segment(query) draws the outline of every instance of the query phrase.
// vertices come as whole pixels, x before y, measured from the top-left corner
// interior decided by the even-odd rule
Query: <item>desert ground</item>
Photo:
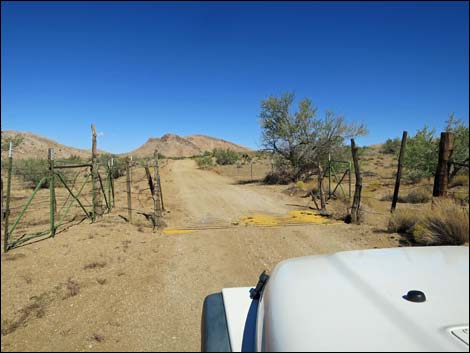
[[[300,193],[284,192],[288,186],[246,182],[248,170],[231,166],[207,170],[198,169],[193,159],[166,160],[162,165],[162,185],[166,210],[164,218],[167,225],[164,231],[154,231],[142,215],[133,214],[134,224],[129,224],[121,217],[128,214],[118,205],[125,206],[125,188],[116,188],[116,208],[92,224],[87,220],[62,231],[55,237],[16,248],[1,256],[1,307],[2,351],[32,350],[37,351],[196,351],[200,349],[200,325],[204,297],[225,287],[254,286],[262,270],[271,271],[277,263],[288,258],[357,249],[401,246],[399,235],[387,233],[382,217],[386,217],[389,202],[384,202],[377,215],[360,225],[353,225],[314,215],[310,198],[301,198]],[[136,170],[134,178],[141,181],[134,189],[143,191],[146,187],[143,168]],[[255,168],[255,177],[270,165],[259,162]],[[138,206],[148,209],[151,204],[148,197]]]

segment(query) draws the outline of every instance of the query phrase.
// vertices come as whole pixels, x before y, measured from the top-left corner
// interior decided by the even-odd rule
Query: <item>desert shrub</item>
[[[380,153],[387,154],[396,154],[400,150],[401,142],[400,138],[397,137],[393,139],[387,139],[385,143],[381,146]]]
[[[430,201],[432,197],[431,193],[427,190],[419,189],[415,190],[413,190],[409,192],[406,196],[402,197],[399,197],[399,202],[410,203],[414,204],[421,203],[425,203]]]
[[[113,158],[113,166],[111,169],[111,173],[113,178],[116,179],[122,176],[126,175],[126,161],[124,158],[114,157]]]
[[[274,172],[269,172],[265,177],[262,182],[269,185],[278,184],[285,185],[289,184],[292,180],[292,176],[290,174],[286,174],[278,171]]]
[[[216,163],[220,165],[228,165],[235,164],[239,159],[239,154],[236,152],[229,149],[224,150],[222,149],[214,149],[212,153],[216,160]]]
[[[35,188],[41,179],[45,177],[49,176],[49,164],[47,160],[41,159],[26,159],[22,160],[14,160],[12,168],[12,174],[19,177],[24,183],[26,187]],[[49,180],[46,180],[46,182],[42,184],[42,188],[49,188]],[[56,180],[56,185],[59,185],[59,180]]]
[[[421,245],[460,245],[469,241],[469,213],[468,208],[460,206],[454,201],[450,199],[439,199],[435,201],[433,209],[425,213],[424,217],[414,228],[412,232],[415,242]]]
[[[421,190],[417,189],[419,190],[413,190],[409,193],[406,195],[398,195],[398,197],[397,201],[401,203],[410,203],[414,204],[421,203],[425,203],[429,202],[432,198],[432,195],[430,191],[426,190]],[[382,196],[380,200],[383,201],[392,201],[393,197],[393,193],[389,193],[383,196]]]
[[[456,175],[449,184],[450,189],[451,188],[459,186],[468,186],[469,184],[469,176],[467,175]]]
[[[388,226],[388,231],[403,234],[409,237],[412,237],[414,228],[420,219],[419,213],[413,210],[399,209],[394,211],[390,218]]]
[[[214,166],[213,158],[210,156],[206,155],[201,157],[195,158],[195,160],[197,164],[200,169],[208,169]]]

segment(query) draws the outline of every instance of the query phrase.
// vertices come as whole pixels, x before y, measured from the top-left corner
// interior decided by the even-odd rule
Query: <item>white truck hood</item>
[[[258,351],[468,351],[469,295],[469,247],[449,247],[421,247],[352,251],[333,254],[304,257],[285,261],[276,266],[266,287],[258,307],[254,348]],[[251,302],[247,288],[224,289],[223,293],[232,351],[241,351],[247,331],[245,324]],[[426,295],[426,301],[419,303],[407,301],[404,297],[411,290],[420,290]]]

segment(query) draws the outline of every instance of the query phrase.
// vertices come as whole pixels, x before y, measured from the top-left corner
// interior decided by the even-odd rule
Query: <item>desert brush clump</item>
[[[405,209],[398,209],[391,215],[388,226],[388,231],[402,234],[408,237],[412,236],[413,230],[416,225],[420,219],[420,214],[413,210]]]
[[[417,212],[414,210],[396,210],[392,215],[389,221],[388,230],[392,232],[400,233],[411,242],[420,245],[462,245],[469,241],[469,212],[468,207],[463,207],[450,198],[443,198],[441,199],[435,199],[432,208],[428,209],[423,212]]]
[[[469,186],[469,176],[467,175],[456,175],[449,184],[449,188],[451,188],[459,186]]]
[[[203,156],[195,158],[195,160],[197,164],[200,169],[209,169],[213,167],[214,167],[214,162],[212,157],[207,155],[205,156]]]
[[[414,239],[418,244],[425,245],[461,245],[469,241],[469,211],[467,207],[463,207],[459,205],[451,199],[439,199],[434,201],[434,207],[426,213],[420,222],[413,228],[413,235]]]
[[[432,193],[428,190],[416,189],[418,190],[414,190],[410,191],[407,195],[398,195],[397,201],[401,203],[413,203],[411,204],[425,203],[429,202],[432,198]],[[388,193],[380,198],[381,201],[392,201],[393,197],[393,193]]]
[[[212,153],[213,157],[215,157],[216,161],[217,164],[222,165],[231,165],[236,163],[240,158],[240,157],[239,153],[229,149],[221,149],[215,148]]]

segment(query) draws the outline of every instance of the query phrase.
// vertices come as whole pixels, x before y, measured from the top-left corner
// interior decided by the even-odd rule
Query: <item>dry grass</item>
[[[450,199],[436,200],[433,209],[427,212],[424,216],[421,222],[416,225],[413,230],[413,236],[416,242],[422,245],[461,245],[469,241],[469,213],[468,208],[459,205]]]
[[[401,203],[410,203],[412,204],[425,203],[429,202],[432,198],[432,193],[428,190],[418,189],[410,191],[407,195],[401,196],[400,194],[397,201]],[[389,193],[385,195],[379,200],[384,201],[392,201],[393,197],[392,193]]]
[[[403,234],[407,236],[412,236],[414,227],[420,219],[419,218],[419,214],[412,210],[406,209],[399,209],[394,212],[390,218],[388,226],[388,231]]]
[[[66,299],[75,296],[79,293],[80,289],[79,283],[70,278],[69,278],[66,284],[66,293],[63,299]]]
[[[388,231],[400,233],[411,242],[420,245],[461,245],[469,241],[469,212],[467,207],[463,207],[451,199],[435,199],[433,208],[421,213],[411,210],[398,210],[391,216],[388,227]]]
[[[458,175],[453,178],[452,182],[449,183],[449,187],[451,188],[459,186],[469,186],[469,176],[465,175]]]

